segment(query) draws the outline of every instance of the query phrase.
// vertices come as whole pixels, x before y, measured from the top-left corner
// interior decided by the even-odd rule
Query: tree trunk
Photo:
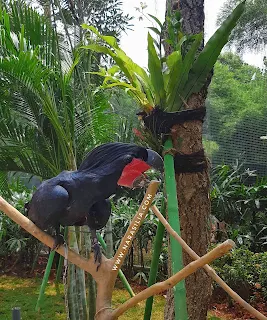
[[[200,173],[185,173],[176,175],[177,191],[181,229],[181,234],[183,238],[196,253],[201,256],[206,253],[210,238],[209,217],[210,211],[209,188],[209,176],[208,169]],[[203,270],[198,271],[186,279],[186,285],[188,313],[190,320],[202,320],[206,319],[207,311],[211,293],[211,279],[205,274]],[[184,154],[190,154],[203,149],[202,140],[202,122],[198,121],[192,121],[172,127],[172,138],[175,149]],[[195,34],[204,30],[204,0],[180,0],[179,2],[172,0],[167,0],[167,7],[173,8],[178,7],[182,13],[183,21],[183,31],[187,34]],[[195,109],[204,106],[207,93],[207,89],[210,81],[208,81],[204,89],[198,94],[193,94],[187,102],[186,109]],[[168,320],[174,319],[174,304],[172,291],[167,293],[167,300],[165,312],[165,319]],[[185,254],[183,255],[184,263],[186,266],[191,260],[189,256]]]

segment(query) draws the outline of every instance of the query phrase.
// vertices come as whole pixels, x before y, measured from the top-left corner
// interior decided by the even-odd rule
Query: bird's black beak
[[[156,152],[150,149],[147,149],[148,155],[148,157],[146,163],[156,170],[160,171],[162,174],[164,170],[164,165],[162,157]]]

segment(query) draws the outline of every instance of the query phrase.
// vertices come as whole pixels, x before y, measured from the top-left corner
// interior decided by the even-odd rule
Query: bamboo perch
[[[204,269],[210,277],[220,285],[229,295],[245,309],[258,319],[263,320],[267,320],[267,317],[265,316],[249,304],[243,299],[224,282],[216,273],[214,269],[207,264],[203,266]],[[170,225],[155,205],[154,204],[151,208],[154,213],[165,227],[169,234],[179,242],[184,250],[190,255],[190,257],[196,260],[200,259],[200,258],[187,244],[171,227]]]
[[[102,254],[102,262],[100,267],[97,272],[93,257],[88,260],[79,255],[70,249],[68,249],[65,255],[65,246],[60,246],[56,251],[61,255],[68,259],[71,263],[75,264],[80,268],[86,271],[92,275],[97,284],[96,317],[100,320],[111,320],[111,312],[112,314],[111,303],[112,293],[118,271],[124,259],[120,260],[120,264],[116,264],[116,260],[114,258],[108,259]],[[51,248],[53,247],[54,241],[52,237],[41,230],[31,221],[12,206],[1,197],[0,198],[0,210],[2,211],[11,219],[43,243]],[[159,182],[157,181],[151,181],[148,187],[143,200],[135,216],[126,233],[125,241],[131,240],[127,236],[132,236],[131,242],[127,248],[122,247],[123,241],[115,256],[117,260],[123,248],[125,256],[130,248],[133,238],[141,225],[143,220],[148,212],[158,188]],[[113,266],[116,265],[117,269],[115,271]]]
[[[180,220],[177,193],[177,189],[175,176],[174,161],[174,156],[167,151],[173,148],[173,144],[170,136],[164,143],[164,152],[166,152],[164,156],[165,187],[166,194],[167,200],[167,204],[168,220],[173,229],[179,234],[181,234]],[[187,302],[186,295],[185,281],[182,281],[177,284],[173,291],[174,301],[174,316],[175,320],[188,320]],[[183,269],[184,265],[183,261],[182,248],[177,243],[173,237],[171,237],[170,240],[171,272],[174,274]]]
[[[30,220],[22,214],[16,209],[12,206],[0,196],[0,210],[2,211],[11,219],[40,241],[49,247],[52,248],[54,244],[54,239],[49,235],[40,229]],[[56,251],[61,255],[66,258],[72,263],[77,265],[80,268],[90,273],[94,278],[99,279],[103,276],[104,272],[101,272],[101,267],[97,273],[93,257],[88,260],[79,255],[70,249],[68,249],[67,257],[65,257],[65,250],[64,246],[60,246]],[[104,255],[101,260],[105,263],[104,264],[108,261]]]
[[[131,246],[136,234],[143,222],[151,206],[160,183],[158,181],[154,181],[153,184],[151,183],[144,197],[137,213],[131,222],[127,230],[113,259],[114,263],[112,270],[114,279],[116,279],[118,272],[122,265]]]
[[[103,256],[102,263],[97,273],[93,258],[88,260],[75,253],[75,252],[69,249],[68,248],[67,257],[69,261],[88,272],[92,275],[97,283],[97,312],[96,317],[100,320],[109,320],[114,319],[118,316],[117,313],[121,314],[129,308],[124,304],[114,311],[112,311],[111,304],[112,291],[114,287],[116,277],[120,266],[123,261],[115,265],[119,267],[115,270],[113,270],[116,261],[114,258],[108,259]],[[54,243],[54,239],[37,227],[26,217],[0,197],[0,210],[7,214],[10,218],[39,240],[51,248]],[[214,254],[214,250],[208,254],[194,262],[193,262],[180,272],[164,282],[155,285],[145,290],[144,300],[147,298],[147,290],[150,292],[150,296],[156,294],[161,287],[162,284],[168,287],[174,285],[181,279],[187,275],[187,272],[194,272],[195,269],[210,261],[211,260],[206,261],[207,257],[210,259]],[[137,217],[144,219],[154,198],[158,185],[158,181],[152,181],[147,190],[143,201],[138,211],[128,229],[125,235],[131,235],[134,237],[137,231],[131,227],[138,227],[140,227],[142,221],[136,226],[135,224],[140,219]],[[121,249],[125,250],[125,256],[130,248],[130,243],[128,248],[123,248],[123,243],[127,243],[123,241],[134,240],[124,237],[120,246]],[[60,254],[65,257],[65,250],[64,246],[60,246],[56,251]],[[140,295],[144,296],[142,292],[129,300],[131,305],[133,300],[137,298],[138,301],[134,304],[139,303]],[[121,252],[119,248],[115,256],[118,258]],[[227,246],[232,245],[229,241],[222,245]],[[220,249],[216,248],[217,254]],[[220,252],[220,256],[224,253]],[[259,318],[263,320],[267,318]],[[152,287],[152,292],[150,291]]]
[[[139,302],[173,287],[179,282],[184,279],[188,276],[193,273],[198,269],[202,267],[206,264],[220,257],[226,253],[233,248],[235,244],[232,240],[227,240],[202,257],[191,263],[165,281],[157,283],[139,293],[134,297],[130,299],[121,305],[115,310],[113,311],[112,315],[112,319],[116,319],[122,314],[130,308],[134,306],[139,303]]]
[[[142,202],[139,207],[138,211],[131,222],[125,234],[115,255],[112,259],[108,260],[110,268],[105,276],[106,281],[98,282],[97,308],[96,319],[111,319],[111,313],[112,311],[111,306],[112,290],[113,290],[118,272],[122,265],[131,246],[132,242],[144,219],[147,214],[152,203],[156,193],[159,185],[159,181],[151,181],[148,187],[145,195]]]

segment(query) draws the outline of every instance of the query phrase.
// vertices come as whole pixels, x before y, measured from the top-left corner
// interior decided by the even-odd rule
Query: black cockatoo
[[[91,231],[95,262],[101,263],[101,251],[96,236],[96,230],[103,228],[106,224],[111,214],[111,206],[108,198],[115,193],[119,185],[131,188],[140,186],[142,181],[143,173],[152,167],[161,171],[163,170],[163,162],[161,157],[155,152],[149,149],[132,144],[122,143],[106,143],[94,149],[90,152],[82,163],[77,171],[63,171],[57,176],[46,181],[41,184],[33,195],[32,199],[25,206],[28,216],[41,230],[53,229],[57,232],[54,247],[55,248],[64,242],[59,232],[60,226],[88,225]]]

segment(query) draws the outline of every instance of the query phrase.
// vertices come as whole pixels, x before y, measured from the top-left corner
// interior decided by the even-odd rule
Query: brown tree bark
[[[209,175],[208,169],[200,173],[185,173],[176,175],[177,191],[181,229],[181,234],[183,238],[192,249],[200,256],[204,255],[207,251],[210,238],[209,217],[210,211],[209,188]],[[207,311],[211,293],[211,280],[202,269],[186,279],[186,285],[188,312],[189,320],[202,320],[206,319]],[[203,149],[202,140],[202,122],[198,121],[191,121],[184,124],[174,126],[171,133],[174,147],[180,152],[186,154],[190,154]],[[204,30],[204,0],[171,0],[167,0],[167,6],[174,9],[179,8],[183,18],[183,31],[187,34],[195,34]],[[187,102],[185,109],[195,109],[204,106],[206,98],[209,80],[204,89],[198,94],[192,95]],[[170,320],[174,319],[174,304],[172,290],[167,295],[167,301],[165,311],[165,319]],[[192,259],[185,253],[183,257],[186,266]]]

